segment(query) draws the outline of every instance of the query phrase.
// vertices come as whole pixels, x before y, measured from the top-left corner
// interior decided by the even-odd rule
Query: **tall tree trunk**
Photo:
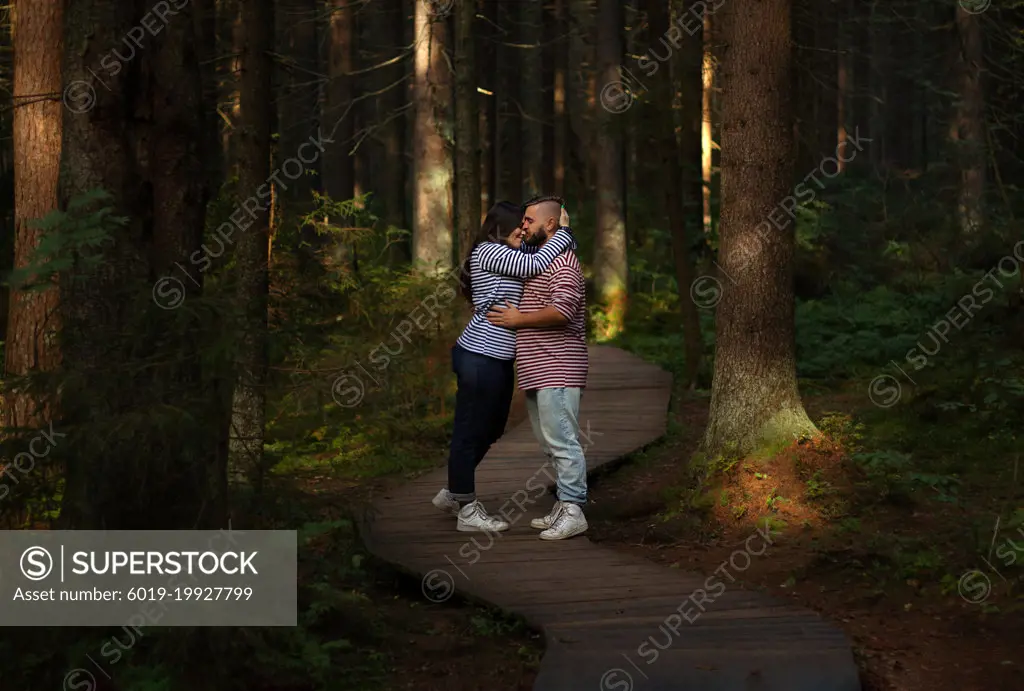
[[[409,100],[408,79],[408,60],[399,60],[387,67],[377,70],[382,81],[381,88],[387,89],[379,100],[381,111],[380,115],[385,121],[382,134],[384,153],[384,160],[380,162],[382,172],[379,193],[384,202],[386,223],[396,228],[403,229],[409,228],[407,208],[407,130],[408,120],[403,109]],[[406,32],[408,26],[402,0],[387,0],[382,18],[383,28],[379,34],[385,37],[387,49],[379,56],[381,61],[393,58],[407,50]],[[392,240],[389,251],[389,260],[396,265],[408,262],[411,258],[411,243],[403,236]]]
[[[849,6],[847,0],[836,0],[837,13],[836,20],[837,50],[838,48],[836,82],[837,86],[836,101],[837,127],[837,151],[843,152],[843,156],[837,156],[839,173],[846,169],[847,162],[844,158],[847,139],[847,126],[849,106],[849,96],[852,77],[852,69],[853,59],[852,55],[851,32],[852,15],[848,12]]]
[[[712,49],[712,12],[705,12],[703,19],[702,95],[701,100],[702,115],[701,148],[702,153],[701,166],[703,186],[702,196],[703,228],[705,237],[710,239],[713,230],[712,223],[712,205],[711,200],[713,139],[712,118],[712,111],[715,65]]]
[[[222,399],[202,376],[203,308],[171,310],[189,296],[199,295],[201,273],[193,271],[182,280],[174,276],[200,247],[208,194],[204,187],[202,100],[191,5],[183,5],[139,51],[129,48],[133,58],[115,63],[106,59],[112,46],[129,46],[125,38],[151,6],[146,0],[82,0],[66,4],[63,65],[67,83],[89,82],[100,64],[93,108],[64,118],[60,206],[75,214],[69,203],[96,189],[107,190],[114,213],[125,221],[105,228],[113,241],[95,249],[97,262],[83,262],[84,252],[75,254],[75,265],[61,276],[63,368],[70,374],[61,393],[61,423],[70,452],[60,524],[64,529],[201,529],[222,525],[223,496],[218,494],[223,466],[220,455]]]
[[[277,147],[280,160],[294,159],[300,146],[309,141],[310,134],[316,132],[319,123],[321,76],[317,35],[317,18],[321,13],[317,0],[277,0],[281,11],[276,23],[279,60],[279,84],[275,95],[278,106],[278,130],[280,134]],[[313,210],[312,191],[322,191],[321,165],[323,161],[319,156],[313,163],[302,166],[301,173],[294,177],[282,170],[281,182],[276,188],[276,207],[281,211],[278,226],[294,227],[300,218]],[[301,239],[308,245],[298,255],[304,266],[311,266],[313,261],[309,248],[321,248],[325,241],[310,224],[300,228]]]
[[[432,3],[418,1],[415,5],[414,90],[413,100],[415,111],[413,172],[414,180],[413,205],[413,261],[418,269],[429,272],[450,270],[452,264],[453,236],[452,184],[454,177],[451,144],[451,71],[445,54],[446,40],[445,18],[432,13]]]
[[[597,200],[597,222],[593,265],[598,304],[603,315],[599,336],[603,339],[613,338],[622,332],[626,315],[628,295],[628,266],[623,185],[622,116],[599,107],[600,136],[596,148]],[[601,85],[621,81],[621,60],[622,52],[620,6],[617,0],[598,0],[598,55]]]
[[[62,92],[61,57],[63,46],[63,5],[43,0],[18,0],[13,31],[14,55],[14,100],[13,133],[14,172],[14,268],[26,267],[39,241],[40,231],[29,224],[34,220],[41,218],[57,207],[63,114],[61,98],[47,95]],[[45,399],[27,390],[16,378],[35,372],[53,371],[61,362],[57,336],[59,329],[59,289],[55,285],[42,292],[11,290],[9,305],[5,355],[5,374],[12,384],[6,392],[3,407],[3,425],[8,428],[32,428],[44,425],[51,415],[50,405]]]
[[[194,19],[197,44],[196,48],[200,65],[202,84],[204,127],[204,143],[209,161],[206,173],[206,188],[214,190],[224,178],[224,169],[225,161],[220,144],[220,131],[221,119],[217,112],[220,76],[217,64],[217,38],[218,29],[216,0],[195,0]]]
[[[230,179],[237,176],[237,155],[234,135],[240,113],[238,85],[238,76],[240,71],[241,33],[241,21],[239,0],[219,0],[217,4],[218,46],[218,55],[228,56],[221,68],[221,76],[218,100],[224,104],[218,111],[221,130],[221,155],[224,162],[225,178]]]
[[[698,106],[702,86],[701,67],[703,47],[698,37],[682,37],[677,56],[672,45],[667,45],[670,17],[665,3],[655,0],[649,4],[650,34],[662,38],[662,45],[650,48],[655,55],[668,57],[667,74],[655,78],[655,96],[650,100],[658,109],[655,125],[658,133],[654,148],[661,153],[663,171],[668,171],[668,186],[663,186],[672,241],[672,250],[683,325],[687,389],[695,386],[703,349],[698,309],[690,294],[695,274],[690,251],[694,237],[698,237],[702,226],[700,163],[701,116]],[[677,137],[676,108],[682,112],[681,134]],[[680,103],[676,104],[675,87],[681,85]],[[688,3],[683,12],[690,12],[692,6]]]
[[[523,162],[522,197],[526,198],[541,194],[544,186],[544,92],[541,40],[545,24],[542,0],[522,0],[520,4],[519,31],[519,43],[524,47],[519,50],[522,56],[522,68],[519,72],[522,115],[522,143],[521,154]]]
[[[568,0],[555,0],[553,22],[556,39],[552,48],[554,60],[553,107],[553,149],[554,157],[552,163],[553,168],[554,194],[564,197],[566,193],[565,175],[568,144],[569,125],[566,107],[567,102],[568,53],[569,51],[567,9]]]
[[[466,257],[480,223],[481,209],[480,175],[479,98],[477,91],[477,79],[475,25],[476,6],[471,2],[461,2],[455,8],[455,25],[454,58],[456,82],[455,87],[455,125],[456,213],[458,228],[458,254],[460,263]]]
[[[334,142],[325,145],[323,165],[325,193],[335,202],[352,199],[355,194],[355,158],[349,154],[353,144],[355,113],[353,101],[353,67],[352,46],[355,33],[353,29],[354,17],[350,4],[351,0],[331,0],[331,11],[329,19],[328,80],[323,126]],[[348,255],[347,244],[344,238],[334,237],[327,242],[327,258],[335,268],[344,263]],[[348,225],[347,219],[335,219],[343,225]]]
[[[594,102],[592,76],[594,69],[594,48],[585,38],[593,35],[594,23],[593,0],[566,0],[569,4],[569,34],[568,56],[569,72],[567,80],[570,133],[570,165],[575,174],[577,195],[589,196],[594,185],[593,174],[596,139],[591,115],[599,105]]]
[[[722,67],[723,107],[721,248],[724,287],[716,315],[716,348],[710,415],[703,448],[714,456],[734,442],[740,452],[749,452],[764,445],[778,443],[815,430],[802,405],[796,379],[792,264],[795,240],[793,225],[777,206],[789,193],[793,173],[790,97],[790,0],[766,0],[748,5],[725,4],[719,14],[725,51]],[[781,218],[779,230],[771,222]]]
[[[258,487],[263,467],[268,351],[269,243],[269,219],[265,209],[256,209],[251,227],[237,240],[237,279],[235,312],[240,318],[236,381],[232,404],[229,465],[229,477],[233,484],[252,483]],[[240,195],[248,195],[263,186],[270,177],[270,149],[272,89],[273,0],[249,0],[242,6],[242,46],[240,88],[241,117],[238,138]]]
[[[872,145],[870,154],[873,168],[877,171],[888,165],[889,157],[885,111],[885,107],[889,102],[889,37],[890,33],[889,18],[891,14],[888,3],[884,3],[879,0],[872,0],[870,13],[869,36],[871,66],[868,90],[870,99],[870,129]]]
[[[497,110],[496,85],[496,63],[497,49],[495,43],[496,38],[497,4],[490,0],[479,0],[479,10],[483,18],[480,28],[480,40],[476,41],[478,61],[478,81],[483,90],[479,119],[479,132],[481,144],[480,190],[481,194],[481,224],[485,213],[499,200],[496,196]]]
[[[519,70],[523,52],[514,46],[519,36],[515,30],[519,17],[509,3],[498,1],[496,10],[498,29],[495,39],[497,44],[496,94],[498,101],[498,132],[495,144],[497,187],[496,199],[517,202],[525,201],[523,185],[523,124],[521,111]]]
[[[957,44],[960,58],[957,62],[958,94],[954,124],[951,133],[957,156],[960,173],[960,179],[957,209],[961,234],[966,238],[977,238],[983,226],[984,220],[983,198],[986,173],[986,161],[984,107],[984,99],[981,80],[984,68],[982,28],[979,14],[968,12],[959,4],[956,10]]]

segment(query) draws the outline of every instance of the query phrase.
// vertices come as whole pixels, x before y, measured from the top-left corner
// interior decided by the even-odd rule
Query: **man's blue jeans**
[[[578,388],[545,388],[526,391],[526,405],[534,433],[541,447],[552,462],[557,476],[557,497],[560,501],[584,505],[587,498],[587,467],[583,449],[579,441],[579,426],[578,415],[582,390]]]

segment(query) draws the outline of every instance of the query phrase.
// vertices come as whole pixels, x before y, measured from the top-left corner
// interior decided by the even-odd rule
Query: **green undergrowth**
[[[1002,609],[1015,609],[1024,581],[1024,470],[1020,461],[1020,422],[1024,413],[1024,357],[1018,352],[1024,321],[1016,296],[1020,275],[1006,279],[968,319],[953,311],[956,321],[946,333],[941,324],[986,274],[982,270],[916,275],[891,286],[835,285],[829,294],[797,302],[797,371],[807,408],[829,408],[812,416],[824,435],[821,441],[772,446],[747,455],[728,449],[713,458],[700,453],[678,458],[679,471],[659,492],[658,522],[681,529],[699,523],[706,534],[713,522],[731,519],[739,525],[767,519],[774,529],[793,535],[811,526],[806,517],[786,509],[800,503],[817,521],[814,533],[823,544],[844,540],[855,554],[832,558],[832,548],[823,546],[819,566],[860,574],[884,588],[894,583],[926,584],[948,594],[962,572],[980,565],[1009,594]],[[639,319],[614,343],[681,375],[685,372],[684,346],[678,325],[673,331],[660,326],[666,319],[648,319],[650,330]],[[648,453],[674,448],[704,431],[676,429]],[[873,398],[868,386],[881,375],[895,394],[884,400]],[[695,396],[676,387],[673,411]],[[788,464],[791,481],[778,478],[779,463]]]

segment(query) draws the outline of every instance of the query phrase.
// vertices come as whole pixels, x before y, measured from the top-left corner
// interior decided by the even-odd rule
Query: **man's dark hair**
[[[541,196],[536,196],[526,201],[522,206],[522,210],[525,214],[526,209],[537,204],[550,201],[557,202],[560,206],[564,206],[564,198],[554,195],[539,195]]]

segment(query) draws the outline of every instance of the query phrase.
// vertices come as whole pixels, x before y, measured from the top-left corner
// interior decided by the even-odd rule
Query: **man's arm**
[[[584,300],[583,290],[577,271],[569,266],[561,266],[552,272],[551,289],[551,303],[539,310],[523,313],[506,301],[506,307],[493,306],[486,316],[492,324],[512,329],[564,327],[570,321]]]
[[[497,325],[515,329],[524,328],[536,328],[559,327],[564,326],[568,321],[564,314],[552,306],[547,306],[542,309],[525,313],[521,312],[514,306],[507,302],[505,308],[495,306],[488,314],[488,320]],[[491,315],[502,315],[495,318]]]
[[[535,276],[543,272],[557,256],[567,249],[574,249],[577,245],[571,233],[560,229],[535,253],[529,254],[502,243],[484,243],[479,246],[477,255],[480,266],[485,271],[507,276],[525,278]]]

